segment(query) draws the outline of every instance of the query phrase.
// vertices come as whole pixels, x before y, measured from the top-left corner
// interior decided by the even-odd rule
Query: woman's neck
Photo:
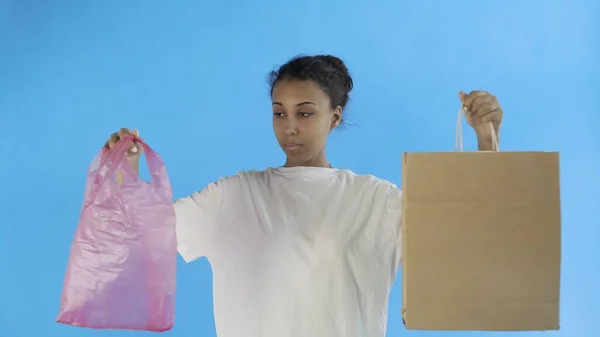
[[[333,167],[331,165],[324,155],[323,156],[319,156],[313,159],[302,161],[295,161],[291,158],[287,157],[284,167],[294,167],[298,166],[311,167],[320,167],[329,168]]]

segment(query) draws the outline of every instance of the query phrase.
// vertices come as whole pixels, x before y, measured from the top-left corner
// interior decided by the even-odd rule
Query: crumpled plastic
[[[176,273],[177,253],[175,227],[175,213],[171,202],[172,192],[166,169],[159,155],[140,139],[133,136],[125,136],[111,149],[103,148],[89,167],[82,211],[71,248],[62,294],[57,322],[86,328],[158,331],[167,331],[173,327],[175,314]],[[133,143],[143,147],[153,183],[144,182],[133,170],[127,162],[127,154]]]

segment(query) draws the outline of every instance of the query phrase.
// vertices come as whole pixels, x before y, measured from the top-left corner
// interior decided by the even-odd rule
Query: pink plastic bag
[[[111,150],[104,149],[97,155],[89,169],[83,208],[71,249],[57,322],[90,328],[165,331],[171,329],[174,323],[177,255],[175,229],[175,215],[171,200],[172,193],[165,167],[158,154],[140,140],[127,135]],[[143,146],[153,183],[148,183],[137,177],[126,161],[126,154],[134,140],[137,146]]]

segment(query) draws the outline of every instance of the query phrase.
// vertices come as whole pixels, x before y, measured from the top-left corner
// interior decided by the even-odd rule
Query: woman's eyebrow
[[[297,104],[296,106],[309,105],[315,105],[316,107],[316,104],[310,101],[305,101]],[[276,101],[271,104],[274,105],[283,106],[283,104],[279,102]]]

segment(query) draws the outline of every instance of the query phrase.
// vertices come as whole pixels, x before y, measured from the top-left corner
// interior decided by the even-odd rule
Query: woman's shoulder
[[[263,170],[245,170],[237,171],[237,173],[225,176],[219,179],[223,182],[233,183],[242,182],[252,180],[259,180],[265,177],[268,173],[268,169]]]
[[[395,183],[372,174],[358,174],[348,170],[340,170],[340,173],[351,187],[350,189],[354,195],[359,195],[368,196],[374,200],[375,204],[384,206],[387,211],[398,211],[400,208],[402,196],[402,191]]]
[[[258,182],[264,179],[267,173],[268,175],[268,170],[248,170],[246,171],[238,171],[237,173],[223,176],[218,179],[210,184],[212,185],[229,186],[233,186],[241,184],[246,184],[254,182]]]
[[[384,179],[372,174],[357,174],[350,170],[345,169],[339,171],[341,175],[343,175],[346,179],[350,179],[354,180],[358,183],[371,185],[390,190],[398,193],[399,194],[401,190],[397,186],[396,184],[388,180]]]

